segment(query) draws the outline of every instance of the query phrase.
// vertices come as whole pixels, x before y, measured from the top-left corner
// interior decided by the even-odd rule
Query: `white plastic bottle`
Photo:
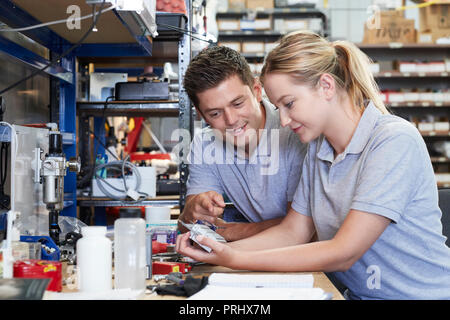
[[[120,218],[115,221],[114,226],[114,285],[115,289],[123,289],[128,288],[134,290],[145,290],[146,286],[146,275],[147,271],[146,252],[146,223],[142,216],[140,208],[120,208]]]
[[[76,245],[77,259],[78,288],[80,292],[102,292],[112,290],[112,243],[106,236],[106,227],[102,226],[88,226],[81,228],[82,238],[78,240]]]

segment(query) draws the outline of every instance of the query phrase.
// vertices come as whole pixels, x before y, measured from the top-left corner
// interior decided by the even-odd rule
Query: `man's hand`
[[[188,196],[184,210],[179,219],[187,223],[192,223],[198,220],[204,220],[214,224],[216,223],[216,218],[220,216],[223,212],[225,207],[224,199],[221,195],[214,191],[210,191],[191,196]]]

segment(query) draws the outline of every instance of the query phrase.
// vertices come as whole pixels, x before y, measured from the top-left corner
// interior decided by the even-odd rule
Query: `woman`
[[[353,299],[450,299],[450,248],[446,247],[442,229],[435,177],[424,141],[415,127],[406,121],[389,113],[381,101],[377,86],[369,69],[369,58],[352,44],[345,41],[330,42],[311,32],[300,31],[286,35],[267,57],[262,71],[261,80],[271,102],[280,109],[281,125],[291,127],[303,143],[309,143],[308,152],[303,165],[302,177],[289,212],[280,224],[249,238],[226,244],[200,237],[199,241],[213,249],[208,253],[191,245],[188,234],[180,235],[177,242],[177,251],[197,260],[238,269],[269,271],[329,271],[347,288],[347,297]],[[316,229],[319,242],[309,242]]]

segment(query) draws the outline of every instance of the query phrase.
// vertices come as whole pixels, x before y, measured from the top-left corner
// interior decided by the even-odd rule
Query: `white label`
[[[157,234],[156,241],[162,243],[167,243],[167,235],[163,234],[159,234],[158,236]]]

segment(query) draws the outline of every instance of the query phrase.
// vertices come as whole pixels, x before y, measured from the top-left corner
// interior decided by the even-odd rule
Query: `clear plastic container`
[[[100,226],[88,226],[82,228],[81,231],[83,237],[77,241],[76,247],[77,257],[77,267],[78,287],[80,292],[102,292],[112,290],[112,243],[106,236],[106,227]]]
[[[142,216],[141,212],[139,208],[120,208],[120,218],[115,221],[114,226],[114,285],[115,289],[122,289],[129,288],[133,290],[145,290],[146,286],[147,267],[146,254],[146,223]]]

